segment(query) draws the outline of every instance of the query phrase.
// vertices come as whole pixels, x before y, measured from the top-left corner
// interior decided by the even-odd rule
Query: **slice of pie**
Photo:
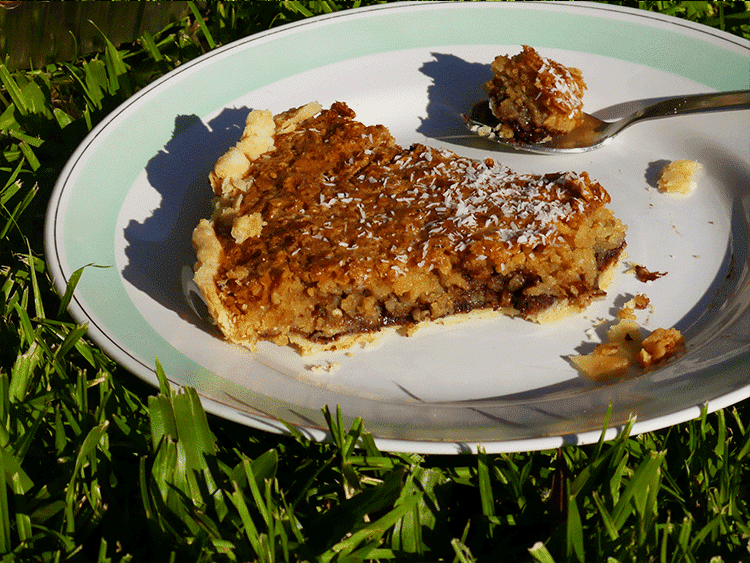
[[[296,345],[303,354],[345,348],[371,339],[387,327],[413,329],[424,323],[473,314],[497,312],[543,323],[580,310],[599,297],[625,246],[625,227],[605,205],[611,200],[604,188],[585,173],[518,174],[491,159],[475,160],[419,144],[402,149],[383,125],[367,126],[355,120],[355,113],[342,102],[324,111],[315,103],[274,116],[266,110],[250,112],[242,140],[218,160],[209,180],[215,193],[213,218],[201,220],[192,237],[197,253],[195,279],[207,302],[210,313],[227,340],[253,349],[259,340]]]
[[[583,96],[586,86],[580,70],[565,66],[548,58],[543,58],[531,47],[524,45],[521,52],[512,57],[497,56],[491,66],[494,77],[483,86],[489,96],[489,107],[500,123],[494,129],[494,134],[503,139],[528,143],[541,143],[571,131],[583,121]]]

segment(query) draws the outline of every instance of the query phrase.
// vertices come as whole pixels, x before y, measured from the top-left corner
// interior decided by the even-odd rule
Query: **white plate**
[[[750,111],[687,116],[643,123],[626,130],[612,145],[583,155],[550,157],[504,152],[466,134],[459,114],[479,98],[494,55],[519,52],[521,43],[535,46],[542,55],[581,69],[588,84],[585,108],[606,118],[619,117],[646,101],[670,95],[745,88],[750,69],[750,43],[713,29],[650,13],[586,3],[397,3],[309,19],[246,38],[183,65],[129,99],[95,128],[73,155],[57,183],[48,212],[46,235],[48,258],[57,287],[62,291],[74,270],[90,264],[108,267],[85,269],[70,308],[77,321],[88,323],[92,338],[120,363],[154,386],[156,358],[176,385],[196,387],[209,412],[265,430],[283,432],[282,418],[316,440],[327,435],[321,407],[341,405],[347,422],[360,415],[382,449],[431,453],[543,449],[598,440],[609,404],[612,408],[610,436],[635,415],[635,433],[657,429],[698,416],[701,408],[719,409],[750,396],[750,268],[748,260],[750,221]],[[206,321],[191,278],[194,255],[189,238],[199,219],[210,214],[207,175],[217,157],[238,139],[248,109],[261,107],[277,112],[317,99],[325,105],[345,100],[365,123],[385,123],[402,146],[419,141],[474,157],[495,156],[522,173],[585,169],[611,192],[613,211],[628,224],[628,259],[668,275],[645,285],[621,271],[605,299],[585,313],[549,327],[503,318],[419,333],[411,338],[393,336],[375,349],[302,358],[291,350],[267,344],[254,353],[224,343]],[[661,369],[604,386],[581,379],[565,357],[592,348],[603,334],[597,319],[608,319],[630,296],[646,292],[653,307],[639,315],[645,329],[676,326],[687,336],[687,353]],[[654,173],[665,160],[689,158],[703,163],[698,190],[688,197],[670,197],[654,190]],[[332,373],[317,374],[313,366],[339,363]]]

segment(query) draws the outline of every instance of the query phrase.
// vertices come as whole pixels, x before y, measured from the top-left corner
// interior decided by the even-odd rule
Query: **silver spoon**
[[[474,105],[468,116],[464,116],[467,126],[471,131],[498,143],[519,150],[540,153],[578,153],[594,150],[606,144],[621,131],[636,122],[691,113],[738,109],[750,109],[750,90],[733,91],[683,96],[665,99],[644,108],[622,119],[612,122],[606,122],[585,113],[583,123],[570,132],[537,144],[526,143],[498,137],[494,129],[499,123],[489,108],[489,102],[485,100]]]

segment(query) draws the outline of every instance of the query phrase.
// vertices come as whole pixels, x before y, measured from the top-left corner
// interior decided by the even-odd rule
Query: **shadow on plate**
[[[462,115],[469,111],[473,104],[487,97],[482,86],[492,75],[490,64],[471,63],[451,54],[434,52],[430,61],[425,62],[419,70],[432,80],[432,85],[428,87],[428,103],[426,109],[426,115],[416,131],[428,138],[456,145],[485,150],[513,150],[498,145],[469,132],[466,127]]]
[[[213,195],[208,180],[208,175],[217,159],[240,139],[249,108],[231,108],[223,111],[207,124],[195,115],[176,116],[172,137],[162,150],[151,158],[146,167],[148,184],[161,196],[160,206],[143,223],[131,219],[125,230],[127,264],[121,273],[125,280],[167,309],[175,312],[181,318],[205,330],[212,330],[204,303],[192,279],[195,254],[191,241],[192,232],[201,218],[208,218],[211,213],[210,201]]]

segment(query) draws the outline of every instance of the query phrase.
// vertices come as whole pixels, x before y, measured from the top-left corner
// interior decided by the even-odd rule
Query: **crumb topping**
[[[490,159],[479,161],[418,144],[401,153],[380,129],[366,127],[333,111],[325,111],[303,132],[276,138],[277,151],[264,156],[251,166],[238,215],[252,214],[260,208],[266,223],[263,240],[249,239],[230,252],[226,262],[250,261],[262,269],[269,255],[281,256],[302,271],[332,265],[358,264],[360,269],[376,270],[379,264],[389,264],[393,274],[402,274],[407,267],[438,268],[450,253],[499,266],[519,250],[531,257],[543,247],[559,244],[590,212],[610,201],[607,192],[584,173],[566,172],[537,176],[517,173]],[[335,141],[338,137],[359,141],[348,150]],[[260,243],[268,244],[265,252],[258,253]],[[289,155],[296,155],[294,166],[289,166]],[[271,177],[266,174],[268,169],[277,171]],[[297,195],[293,198],[283,197],[291,192]]]
[[[576,73],[570,69],[548,58],[541,58],[542,64],[538,71],[536,84],[540,92],[540,98],[546,92],[547,97],[554,100],[554,104],[559,108],[568,110],[568,117],[572,119],[582,106],[581,96],[583,90],[577,82],[580,77],[580,73]]]

